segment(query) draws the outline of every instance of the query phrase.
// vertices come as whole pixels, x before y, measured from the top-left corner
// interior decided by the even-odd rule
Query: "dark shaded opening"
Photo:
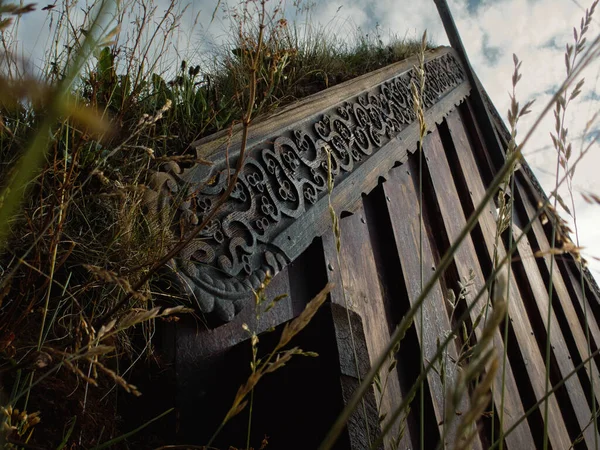
[[[299,315],[304,309],[307,303],[315,297],[328,282],[326,270],[326,265],[321,237],[317,237],[313,241],[303,253],[288,265],[288,272],[290,288],[290,296],[292,300],[293,316]]]
[[[325,304],[306,327],[290,343],[304,350],[318,352],[318,357],[295,356],[283,367],[265,376],[255,387],[250,435],[250,447],[259,448],[264,438],[269,442],[267,448],[304,450],[318,447],[343,407],[338,350],[332,316],[331,304]],[[180,437],[180,443],[201,445],[206,444],[219,425],[233,401],[239,386],[245,383],[250,373],[249,363],[252,359],[251,345],[247,340],[225,352],[219,365],[213,366],[216,381],[207,387],[209,393],[201,404],[195,405],[195,409],[180,412],[192,416],[195,426],[187,429]],[[212,445],[218,448],[246,448],[250,407],[246,406],[243,411],[228,422],[217,436]],[[285,325],[281,324],[274,331],[260,334],[258,357],[265,358],[269,351],[274,348]],[[349,449],[350,445],[347,433],[343,433],[336,444],[335,449]]]
[[[382,184],[380,184],[368,195],[363,197],[364,208],[372,247],[380,283],[382,287],[389,331],[390,335],[410,308],[410,304],[402,272],[401,262],[398,254],[386,199]],[[416,381],[420,373],[420,349],[415,327],[411,327],[402,341],[396,357],[398,361],[398,376],[402,397],[406,398],[407,394]],[[439,429],[436,422],[429,386],[426,379],[423,385],[426,393],[424,409],[425,425],[425,448],[434,448],[440,440]],[[419,448],[420,408],[420,403],[418,395],[410,405],[411,409],[406,422],[414,448]]]

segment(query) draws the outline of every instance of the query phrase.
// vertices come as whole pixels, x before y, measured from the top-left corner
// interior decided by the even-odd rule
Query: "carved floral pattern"
[[[250,149],[232,193],[215,217],[182,254],[170,262],[179,285],[194,298],[199,309],[205,313],[215,312],[222,320],[231,320],[251,296],[251,291],[263,281],[268,270],[274,275],[290,262],[285,248],[274,247],[273,240],[295,220],[300,220],[307,211],[327,194],[327,151],[331,153],[332,172],[336,185],[415,120],[410,85],[415,73],[410,70],[334,107],[318,117],[303,122],[300,127],[282,130],[280,134]],[[172,162],[164,171],[155,174],[151,186],[156,194],[152,199],[159,205],[179,200],[179,215],[175,230],[182,234],[203,220],[225,190],[233,168],[197,166],[183,170]],[[426,81],[424,104],[427,109],[465,80],[464,72],[451,52],[425,63]]]

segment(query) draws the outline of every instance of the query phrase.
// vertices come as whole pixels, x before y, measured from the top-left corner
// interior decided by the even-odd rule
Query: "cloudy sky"
[[[516,54],[523,63],[522,68],[523,77],[518,86],[518,98],[522,104],[531,99],[536,99],[532,114],[522,119],[518,134],[523,137],[565,77],[564,51],[566,43],[573,43],[573,26],[578,26],[588,4],[573,0],[450,0],[450,7],[473,67],[500,113],[505,116],[510,103],[509,96],[513,66],[512,54]],[[367,7],[361,0],[330,2],[318,5],[314,17],[343,29],[356,25],[368,31],[378,23],[382,29],[398,34],[419,37],[425,28],[433,41],[439,44],[449,44],[433,0],[400,2],[392,0],[379,0]],[[581,245],[586,247],[585,252],[595,277],[600,279],[600,264],[591,257],[600,257],[600,207],[587,204],[581,196],[580,191],[600,193],[600,147],[590,150],[577,171],[573,182],[576,214]],[[547,192],[554,188],[556,156],[549,134],[554,128],[554,117],[550,113],[525,150],[526,157]],[[600,62],[585,71],[586,84],[583,92],[570,107],[567,124],[570,136],[580,137],[587,123],[600,108],[599,86]],[[595,20],[587,33],[589,42],[595,39],[600,28]],[[578,154],[582,144],[582,139],[573,140],[574,154]],[[562,196],[568,201],[568,191],[562,190]],[[599,128],[597,123],[591,130],[597,133]]]
[[[518,87],[518,98],[522,104],[529,99],[537,99],[532,113],[521,122],[518,135],[523,136],[565,76],[564,54],[565,44],[573,42],[573,25],[577,27],[589,4],[578,0],[449,0],[450,7],[472,64],[487,91],[503,116],[508,108],[513,68],[512,54],[516,53],[523,62],[522,69],[523,77]],[[310,20],[319,24],[338,37],[355,36],[357,27],[367,32],[378,26],[384,39],[390,34],[419,38],[425,29],[432,41],[438,44],[447,44],[447,39],[433,0],[375,0],[368,2],[361,0],[317,0],[311,5]],[[593,260],[592,256],[600,257],[600,206],[589,205],[583,201],[580,191],[591,192],[600,195],[600,147],[591,150],[577,171],[574,181],[574,194],[580,239],[595,277],[600,280],[600,263]],[[217,1],[179,2],[177,9],[187,6],[180,32],[180,54],[193,53],[198,58],[203,58],[210,42],[219,42],[228,38],[230,32],[226,16],[222,12],[226,0],[220,1],[216,17],[212,17]],[[598,84],[600,61],[585,72],[586,81],[583,92],[569,108],[568,121],[569,135],[573,137],[574,154],[578,154],[582,144],[581,136],[585,125],[600,108],[600,95]],[[546,191],[553,189],[556,158],[549,134],[553,129],[553,119],[550,113],[524,153]],[[24,18],[18,33],[24,57],[29,55],[34,64],[47,41],[48,12],[37,11]],[[592,41],[599,31],[598,22],[594,20],[588,32],[588,41]],[[305,15],[295,16],[290,13],[288,18],[300,23],[307,20]],[[157,0],[158,10],[166,8],[166,0]],[[295,11],[291,1],[285,7],[286,11]],[[598,133],[600,123],[592,126],[592,131]],[[568,200],[568,193],[563,190],[561,195]],[[597,14],[600,21],[600,8]]]

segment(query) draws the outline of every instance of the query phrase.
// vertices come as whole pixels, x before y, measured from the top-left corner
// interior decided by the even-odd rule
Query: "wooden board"
[[[581,355],[587,355],[587,342],[582,328],[579,324],[577,316],[565,285],[555,264],[553,278],[554,294],[550,325],[547,322],[549,298],[547,287],[549,278],[542,275],[544,270],[549,275],[550,265],[549,254],[538,263],[533,256],[532,245],[529,241],[529,236],[524,236],[517,247],[518,251],[515,256],[520,262],[513,264],[518,268],[523,268],[519,272],[518,279],[523,298],[527,299],[525,292],[533,296],[535,306],[530,303],[529,311],[535,317],[530,320],[543,324],[544,329],[538,337],[541,352],[545,356],[546,334],[549,326],[553,361],[553,370],[558,370],[554,377],[554,382],[566,377],[574,368],[574,361],[581,361]],[[591,412],[589,405],[589,374],[585,389],[578,377],[572,377],[565,384],[572,410],[563,401],[563,414],[567,417],[575,415],[579,429],[584,431],[587,444],[594,447],[598,439],[590,425]],[[521,230],[535,212],[517,183],[514,195],[516,208],[521,214],[515,212],[513,232],[515,241],[521,234]],[[542,250],[549,250],[549,245],[540,224],[536,219],[532,236],[545,240]],[[599,386],[595,385],[597,397]],[[568,342],[573,342],[569,351]]]
[[[280,130],[306,120],[307,117],[324,112],[333,105],[346,101],[348,98],[359,95],[399,74],[412,69],[418,62],[417,56],[412,56],[406,59],[352,79],[323,91],[301,99],[267,116],[255,119],[248,133],[247,148],[272,137],[274,130]],[[190,146],[197,149],[198,154],[207,157],[223,150],[225,146],[230,147],[230,157],[234,157],[240,145],[242,133],[242,125],[235,125],[232,130],[228,128],[212,135],[191,143]],[[426,62],[437,57],[450,53],[455,54],[450,47],[439,47],[426,52],[425,58]]]
[[[535,400],[541,400],[545,395],[545,363],[534,336],[530,322],[513,273],[509,280],[511,298],[509,300],[508,309],[520,353],[529,373],[529,379],[535,395]],[[461,119],[458,113],[454,112],[447,117],[446,121],[461,168],[462,173],[467,182],[471,195],[472,204],[477,205],[486,193],[472,149]],[[555,395],[548,397],[550,407],[547,426],[549,441],[553,448],[560,449],[566,449],[570,447],[571,441]],[[496,225],[493,214],[494,205],[490,205],[480,217],[479,222],[484,238],[488,254],[493,255],[495,245]],[[504,256],[503,246],[499,246],[500,256]]]
[[[455,241],[460,232],[466,225],[466,220],[461,206],[459,197],[438,131],[436,129],[428,139],[424,148],[424,153],[442,218],[449,242]],[[495,378],[494,401],[497,413],[502,410],[502,404],[504,400],[504,429],[507,430],[525,411],[518,391],[517,384],[510,362],[507,358],[505,368],[502,362],[504,350],[504,344],[501,331],[497,329],[492,340],[500,360],[500,366]],[[471,238],[467,237],[456,253],[454,259],[460,279],[468,278],[470,270],[474,271],[475,277],[470,300],[485,286],[485,279]],[[535,444],[528,424],[525,420],[506,439],[507,448],[534,448]],[[487,292],[471,312],[471,318],[473,323],[482,311],[488,296]],[[481,320],[481,325],[474,330],[479,341],[483,324]],[[503,395],[502,390],[503,370],[505,374],[504,384],[505,390]]]
[[[592,351],[596,351],[600,342],[596,331],[591,331],[598,328],[597,321],[597,311],[600,305],[594,303],[595,299],[587,289],[584,296],[584,293],[582,289],[581,274],[574,265],[576,263],[572,260],[562,261],[558,260],[561,272],[565,278],[571,293],[572,298],[576,298],[579,303],[580,309],[581,320],[585,322],[585,315],[584,308],[586,308],[588,317],[589,328],[591,333],[590,340],[592,347]],[[600,367],[600,356],[597,355],[594,359],[596,360],[596,366]]]
[[[421,291],[421,263],[419,259],[419,214],[417,190],[409,170],[404,165],[391,170],[387,181],[383,184],[385,193],[389,200],[388,208],[395,237],[395,244],[401,261],[403,275],[410,302],[414,304]],[[419,313],[415,321],[415,324],[426,362],[437,350],[437,340],[443,338],[451,328],[441,287],[438,283],[421,307],[423,318],[423,334],[420,334]],[[455,442],[458,417],[449,424],[444,423],[446,388],[453,385],[457,375],[452,361],[457,361],[457,352],[454,344],[448,347],[447,359],[446,386],[442,381],[439,374],[433,371],[429,374],[428,379],[437,422],[443,427],[449,427],[446,431],[446,442],[450,443]],[[423,232],[423,252],[424,284],[436,269],[428,234]],[[468,398],[463,398],[458,408],[457,414],[467,411],[469,407]],[[478,436],[473,444],[473,448],[482,448]],[[439,432],[444,436],[444,429]]]
[[[544,333],[538,337],[538,342],[541,348],[540,350],[544,355],[549,329],[552,357],[551,365],[553,370],[559,370],[555,380],[563,379],[573,370],[574,366],[565,342],[565,338],[559,324],[553,306],[551,312],[550,323],[547,322],[548,311],[550,300],[547,289],[547,285],[541,275],[536,261],[531,250],[531,246],[525,235],[517,245],[517,251],[513,257],[519,261],[513,264],[513,268],[521,263],[524,270],[517,275],[522,292],[523,297],[525,292],[533,293],[533,299],[529,298],[529,313],[535,315],[539,315],[539,321],[544,325]],[[594,448],[594,428],[588,427],[591,417],[591,413],[585,394],[578,377],[571,377],[564,384],[580,430],[585,430],[584,435],[588,446]],[[513,228],[513,233],[515,242],[521,235],[521,225],[516,219]],[[563,410],[566,416],[568,410],[566,404],[562,402]],[[525,282],[529,287],[522,286]],[[535,300],[533,305],[530,301]]]
[[[578,264],[572,256],[568,254],[558,256],[555,260],[555,264],[559,269],[561,273],[554,273],[554,281],[559,287],[559,291],[566,292],[571,298],[571,302],[577,310],[577,314],[582,327],[585,328],[586,324],[586,320],[584,316],[584,309],[587,309],[588,318],[587,323],[589,323],[592,342],[594,346],[600,345],[600,329],[598,325],[600,318],[600,309],[595,295],[586,295],[584,300],[581,288],[581,280]],[[534,197],[531,194],[532,187],[524,179],[524,175],[517,177],[517,189],[516,193],[519,197],[519,202],[530,218],[535,212],[535,205],[538,203],[533,201]],[[548,232],[537,219],[533,224],[532,230],[539,248],[549,249],[550,247]],[[547,255],[544,259],[548,261]]]
[[[328,233],[324,238],[328,271],[331,275],[331,280],[338,283],[332,295],[332,301],[358,313],[362,319],[370,362],[374,363],[389,341],[391,333],[386,318],[386,312],[372,247],[364,211],[361,206],[356,213],[340,220],[342,234],[341,239],[342,245],[339,257],[340,267],[338,261],[333,233]],[[389,364],[396,359],[392,356],[389,363],[385,365],[380,374],[382,380],[387,379],[386,388],[381,395],[376,392],[376,397],[381,416],[389,416],[395,406],[401,404],[402,396],[399,383],[398,366],[387,376]],[[411,447],[410,431],[407,427],[401,445]],[[389,436],[398,436],[399,427],[397,423]],[[386,439],[386,448],[393,448],[388,439]]]
[[[370,367],[369,354],[367,346],[369,333],[364,327],[360,314],[334,303],[329,303],[324,307],[330,307],[332,314],[334,331],[336,340],[339,372],[339,380],[342,393],[342,400],[344,404],[348,403],[354,394]],[[353,413],[349,419],[347,428],[350,441],[350,450],[361,450],[365,448],[373,448],[374,441],[379,434],[380,429],[379,417],[380,409],[372,386],[362,399],[360,406]],[[346,448],[338,441],[335,447],[341,449]],[[383,450],[385,446],[381,445],[375,450]]]

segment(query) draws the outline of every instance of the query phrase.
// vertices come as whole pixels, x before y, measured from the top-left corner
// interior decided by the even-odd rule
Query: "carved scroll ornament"
[[[252,146],[248,152],[241,172],[231,195],[214,217],[185,250],[169,263],[177,285],[192,298],[201,312],[216,314],[221,320],[230,321],[252,297],[252,290],[258,287],[269,271],[273,276],[293,260],[318,236],[327,231],[327,181],[328,173],[327,152],[331,153],[331,170],[337,190],[344,189],[356,198],[374,187],[360,184],[367,173],[372,175],[375,158],[384,162],[375,166],[383,177],[396,161],[402,162],[402,153],[396,149],[400,146],[411,152],[416,149],[417,133],[410,86],[415,74],[412,68],[339,104],[332,105],[326,112],[310,117],[278,131],[271,138]],[[222,163],[211,166],[197,165],[184,170],[172,162],[152,177],[150,203],[155,211],[165,210],[167,205],[177,205],[177,216],[170,223],[175,236],[182,236],[202,221],[226,189],[235,161],[228,166]],[[463,70],[452,52],[448,51],[425,62],[426,79],[424,101],[427,121],[440,121],[469,93]]]

